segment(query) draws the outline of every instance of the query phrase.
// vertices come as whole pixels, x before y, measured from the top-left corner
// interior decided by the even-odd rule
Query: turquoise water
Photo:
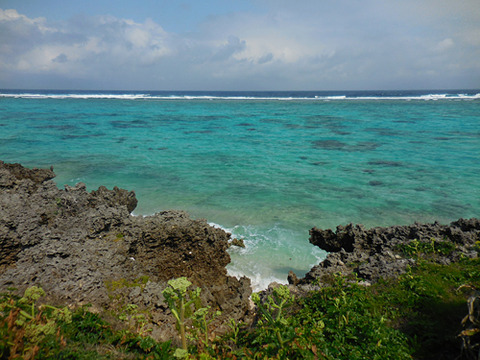
[[[326,255],[308,243],[309,229],[313,227],[330,228],[351,222],[375,226],[437,221],[445,223],[459,218],[480,216],[480,98],[475,94],[466,98],[407,96],[318,97],[266,96],[176,97],[114,94],[110,97],[92,96],[14,96],[0,95],[0,159],[33,167],[55,167],[57,185],[85,182],[90,190],[104,184],[110,188],[116,185],[136,192],[139,204],[133,214],[144,215],[167,209],[185,209],[195,218],[203,218],[228,230],[247,243],[246,249],[232,249],[229,270],[232,274],[247,274],[259,288],[274,280],[284,282],[289,269],[301,276]]]

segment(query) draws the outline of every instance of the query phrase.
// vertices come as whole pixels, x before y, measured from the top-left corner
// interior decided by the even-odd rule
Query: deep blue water
[[[373,226],[439,221],[445,223],[463,217],[479,217],[480,208],[480,90],[431,91],[305,92],[167,92],[2,90],[0,94],[0,159],[33,167],[55,167],[57,185],[85,182],[90,190],[104,184],[110,188],[116,185],[136,192],[139,202],[134,214],[141,215],[172,208],[184,210],[225,228],[246,241],[247,249],[231,249],[232,261],[228,271],[235,274],[245,274],[263,286],[273,280],[285,281],[289,269],[302,275],[325,254],[308,243],[308,230],[314,226],[325,228],[353,222]]]

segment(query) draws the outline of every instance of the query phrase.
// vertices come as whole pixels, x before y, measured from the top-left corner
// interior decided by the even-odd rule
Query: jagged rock
[[[378,227],[366,230],[362,225],[349,224],[345,226],[338,226],[335,233],[329,229],[325,230],[314,228],[310,230],[310,243],[330,252],[324,261],[312,268],[298,283],[303,286],[314,282],[317,284],[337,273],[348,275],[356,272],[357,277],[370,283],[382,278],[397,276],[405,272],[408,266],[414,265],[415,261],[401,252],[401,248],[407,245],[414,240],[427,244],[433,241],[439,243],[447,241],[455,244],[455,248],[448,254],[436,253],[436,261],[440,263],[448,263],[456,261],[462,257],[477,257],[478,254],[474,247],[476,242],[480,241],[480,220],[474,219],[460,219],[448,225],[442,225],[437,222],[430,224],[415,224],[404,226]]]
[[[310,242],[315,245],[329,252],[336,252],[343,248],[346,252],[352,252],[355,246],[362,238],[365,231],[362,225],[353,226],[351,223],[346,226],[338,225],[335,234],[331,229],[324,230],[313,228],[310,232]]]
[[[52,170],[38,169],[27,169],[18,164],[7,164],[0,162],[0,263],[0,292],[14,286],[20,293],[28,286],[41,285],[54,302],[74,304],[92,303],[96,309],[108,308],[120,303],[133,303],[150,309],[155,337],[165,340],[176,334],[173,319],[161,293],[169,279],[186,275],[196,286],[202,287],[202,301],[215,309],[222,310],[224,319],[231,318],[237,320],[244,319],[250,311],[248,298],[251,293],[250,280],[246,278],[238,280],[227,275],[225,266],[231,261],[227,250],[230,235],[220,229],[209,226],[205,220],[191,220],[187,213],[180,211],[165,211],[148,217],[138,217],[130,215],[137,203],[135,193],[114,187],[112,191],[102,187],[89,193],[83,183],[60,190],[52,180],[55,175]]]
[[[92,194],[97,201],[101,203],[103,202],[110,206],[115,206],[116,204],[120,204],[125,205],[130,213],[136,208],[138,202],[135,195],[134,191],[129,192],[123,189],[119,189],[116,185],[111,191],[104,186],[100,186],[97,191],[92,191]],[[96,204],[94,203],[91,205],[96,206]]]
[[[245,248],[245,244],[243,239],[239,239],[235,238],[229,242],[229,247],[233,246],[242,247],[240,248]]]
[[[25,168],[21,165],[17,163],[13,164],[4,163],[4,162],[0,160],[0,187],[7,188],[12,187],[17,184],[23,180],[30,180],[34,185],[38,185],[55,177],[53,170],[53,166],[51,169],[31,169]]]
[[[293,285],[297,285],[299,282],[299,280],[297,276],[293,271],[289,271],[287,278],[288,284]]]

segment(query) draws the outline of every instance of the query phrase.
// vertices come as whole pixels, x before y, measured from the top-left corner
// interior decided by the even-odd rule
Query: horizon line
[[[391,91],[460,91],[458,90],[467,91],[480,91],[480,88],[421,88],[423,89],[407,88],[361,89],[348,89],[332,90],[334,89],[322,90],[318,89],[312,90],[241,90],[211,90],[202,89],[204,90],[183,89],[179,90],[169,89],[97,89],[93,88],[89,89],[83,88],[85,89],[74,88],[70,89],[66,88],[0,88],[0,91],[78,91],[84,92],[89,91],[98,91],[104,92],[108,91],[123,92],[197,92],[368,92]]]

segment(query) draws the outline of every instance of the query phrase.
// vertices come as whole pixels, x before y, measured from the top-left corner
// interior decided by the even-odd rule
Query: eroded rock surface
[[[310,242],[329,252],[325,260],[310,270],[302,280],[288,280],[293,284],[307,285],[312,283],[321,284],[323,279],[335,273],[340,273],[346,275],[354,273],[362,280],[368,283],[374,282],[381,278],[397,276],[405,272],[408,266],[415,265],[415,252],[417,247],[419,252],[431,252],[435,257],[435,261],[442,263],[447,263],[458,260],[462,257],[478,257],[476,244],[480,239],[480,219],[474,218],[470,219],[461,219],[448,225],[443,225],[436,222],[432,224],[416,224],[405,226],[377,227],[366,230],[362,225],[354,225],[338,226],[335,232],[329,229],[325,230],[314,228],[310,230]]]
[[[202,303],[223,312],[222,318],[244,319],[249,313],[250,280],[246,278],[238,279],[227,275],[225,266],[231,261],[227,251],[230,234],[208,225],[205,220],[193,220],[184,211],[167,211],[145,217],[138,217],[130,215],[137,203],[135,193],[114,187],[112,191],[102,187],[95,191],[87,192],[85,184],[79,183],[75,187],[67,186],[63,190],[58,188],[52,179],[56,176],[51,169],[27,169],[18,164],[8,164],[0,162],[0,292],[14,286],[20,293],[28,286],[39,285],[46,291],[51,301],[75,305],[92,303],[97,310],[134,303],[148,310],[152,316],[153,336],[163,340],[174,337],[175,332],[173,320],[161,293],[169,279],[186,276],[196,285],[202,287]]]

